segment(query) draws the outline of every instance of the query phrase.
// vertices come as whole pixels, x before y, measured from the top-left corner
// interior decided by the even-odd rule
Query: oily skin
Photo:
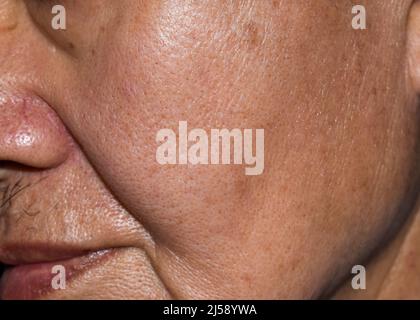
[[[0,246],[12,242],[50,242],[92,249],[121,248],[115,258],[73,282],[68,289],[48,297],[105,298],[311,298],[327,295],[348,274],[354,264],[362,264],[409,214],[416,197],[418,166],[419,113],[416,96],[409,77],[405,45],[407,16],[412,1],[363,1],[371,17],[367,32],[355,32],[350,26],[351,1],[278,1],[135,1],[60,1],[67,9],[68,31],[51,30],[51,1],[0,1],[1,6],[14,13],[2,21],[0,55],[0,86],[2,92],[32,92],[43,99],[59,119],[54,125],[40,117],[27,123],[29,133],[36,135],[46,126],[55,126],[58,139],[44,139],[44,148],[23,149],[0,146],[0,160],[16,161],[18,165],[7,163],[0,173],[3,184],[12,185],[18,181],[29,185],[0,216]],[[180,120],[187,120],[190,128],[265,128],[265,170],[262,176],[246,177],[242,166],[161,166],[155,161],[156,133],[161,128],[176,128]],[[7,109],[8,117],[23,121],[22,111]],[[57,151],[38,155],[39,162],[33,161],[34,155],[48,149]],[[13,134],[0,127],[2,136]]]

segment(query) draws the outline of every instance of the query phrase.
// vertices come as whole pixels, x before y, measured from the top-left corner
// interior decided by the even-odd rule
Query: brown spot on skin
[[[246,27],[247,38],[247,42],[248,42],[251,49],[252,49],[256,48],[260,46],[262,42],[262,37],[258,27],[256,23],[252,22],[249,22]]]
[[[376,97],[377,95],[377,88],[375,87],[373,87],[371,91],[371,94]]]

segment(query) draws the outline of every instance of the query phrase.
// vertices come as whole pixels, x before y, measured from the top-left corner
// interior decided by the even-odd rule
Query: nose
[[[5,91],[0,88],[0,161],[12,161],[24,165],[32,167],[45,169],[55,167],[59,165],[66,160],[69,152],[70,144],[67,131],[62,123],[51,107],[41,98],[32,94],[26,93],[14,93]]]
[[[32,87],[28,79],[31,69],[30,56],[28,51],[24,51],[22,46],[26,46],[30,43],[34,43],[39,39],[34,37],[37,33],[26,25],[27,17],[23,0],[0,0],[0,142],[0,161],[14,162],[22,165],[39,169],[46,169],[56,167],[67,159],[72,141],[63,124],[57,115],[48,103],[38,95],[31,91],[22,88]]]

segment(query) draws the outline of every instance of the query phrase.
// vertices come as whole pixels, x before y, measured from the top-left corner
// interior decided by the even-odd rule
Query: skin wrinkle
[[[147,256],[148,260],[154,271],[159,280],[165,288],[168,294],[170,299],[177,299],[176,295],[170,287],[163,281],[155,262],[156,260],[156,252],[152,255],[151,253],[156,251],[156,242],[154,239],[153,234],[145,228],[142,230],[147,233],[144,238],[146,242],[141,244],[141,248]],[[99,175],[98,176],[102,183],[106,186],[106,182],[101,179]],[[107,187],[107,191],[112,194],[112,190]],[[119,203],[119,204],[125,211],[123,204]],[[75,141],[76,145],[79,142]],[[115,247],[111,249],[118,249]],[[93,168],[94,170],[94,165]]]
[[[148,239],[147,243],[143,244],[142,243],[141,249],[143,250],[147,257],[151,266],[152,266],[153,270],[161,283],[162,284],[169,295],[168,298],[171,299],[178,299],[172,288],[167,285],[166,282],[164,282],[162,277],[155,263],[156,259],[156,257],[155,259],[156,254],[151,255],[151,252],[156,252],[156,243],[152,234],[145,229],[143,230],[147,232],[147,234],[146,238]],[[106,184],[107,183],[101,180],[101,181],[105,186]],[[110,190],[108,187],[108,191],[112,194],[111,188]],[[119,205],[123,206],[122,204]],[[117,248],[112,248],[115,249]]]

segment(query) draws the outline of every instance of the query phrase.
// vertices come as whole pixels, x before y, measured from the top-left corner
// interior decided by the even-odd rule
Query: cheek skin
[[[259,3],[249,4],[249,11],[221,3],[188,4],[172,1],[148,7],[146,15],[130,15],[138,9],[132,1],[133,10],[123,12],[118,24],[112,21],[101,32],[101,41],[95,45],[95,57],[86,55],[78,63],[78,75],[68,70],[66,81],[57,84],[63,96],[59,112],[83,147],[89,159],[118,200],[151,234],[156,244],[155,262],[164,281],[178,297],[295,298],[316,297],[331,285],[331,274],[342,276],[351,265],[364,259],[384,236],[392,221],[404,217],[399,207],[410,195],[410,177],[415,168],[415,137],[418,133],[418,114],[407,116],[400,106],[413,106],[412,97],[406,97],[406,80],[404,76],[402,30],[397,28],[385,36],[381,30],[382,21],[378,18],[367,35],[355,35],[348,27],[348,20],[339,12],[348,12],[347,3],[331,8],[328,1],[320,1],[309,7],[303,2],[282,2],[276,10]],[[156,132],[163,128],[175,128],[183,119],[193,128],[264,128],[266,132],[266,161],[264,175],[257,177],[245,177],[242,169],[233,166],[163,167],[155,162]],[[380,54],[382,58],[380,67],[372,59]],[[379,39],[377,47],[370,45],[371,39]],[[278,12],[290,12],[292,20]],[[389,39],[401,39],[392,44]]]
[[[17,27],[18,21],[18,6],[17,4],[13,4],[13,0],[3,0],[0,4],[0,32],[3,31],[8,31],[12,30]]]

